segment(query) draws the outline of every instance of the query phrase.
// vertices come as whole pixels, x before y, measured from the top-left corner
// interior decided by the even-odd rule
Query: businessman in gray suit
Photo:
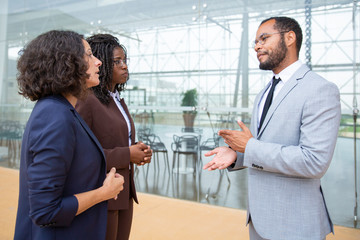
[[[204,168],[209,170],[222,169],[228,168],[229,171],[248,168],[248,214],[249,234],[251,240],[256,239],[294,240],[325,239],[327,234],[333,231],[333,225],[327,209],[320,182],[321,177],[326,173],[331,161],[336,143],[341,114],[339,92],[337,87],[312,71],[298,60],[302,39],[302,33],[299,24],[293,19],[285,17],[273,17],[263,21],[257,31],[255,43],[255,50],[260,63],[259,68],[265,70],[272,70],[274,77],[256,97],[249,130],[240,120],[238,123],[242,131],[232,130],[220,130],[219,134],[230,147],[219,147],[205,154],[207,156],[216,155]]]

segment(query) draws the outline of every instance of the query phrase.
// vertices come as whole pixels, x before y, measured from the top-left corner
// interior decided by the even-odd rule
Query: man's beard
[[[283,37],[281,37],[281,41],[278,44],[277,50],[274,51],[270,54],[268,54],[268,58],[266,61],[259,64],[259,68],[263,70],[272,70],[280,65],[280,64],[285,58],[288,50],[287,49]]]

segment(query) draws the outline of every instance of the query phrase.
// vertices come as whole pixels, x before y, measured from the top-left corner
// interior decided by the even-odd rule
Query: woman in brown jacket
[[[87,39],[95,56],[103,63],[100,69],[100,84],[92,89],[87,98],[83,101],[78,102],[76,109],[87,123],[102,145],[106,158],[108,172],[112,167],[116,168],[118,173],[125,177],[124,189],[118,196],[117,200],[108,200],[108,207],[107,230],[106,240],[121,239],[128,239],[131,227],[133,211],[133,200],[138,204],[133,177],[134,173],[133,164],[142,165],[150,162],[152,154],[151,148],[142,142],[135,143],[135,130],[133,121],[124,101],[120,96],[128,79],[127,54],[125,47],[119,43],[118,39],[108,34],[98,34]]]

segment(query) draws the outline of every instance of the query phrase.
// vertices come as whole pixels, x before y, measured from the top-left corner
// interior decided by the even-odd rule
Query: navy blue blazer
[[[107,215],[107,205],[106,201],[92,207],[77,216],[78,202],[74,195],[101,187],[106,176],[106,164],[101,145],[83,120],[70,103],[63,96],[49,96],[41,99],[37,102],[28,121],[23,137],[21,155],[19,200],[14,239],[105,239]]]

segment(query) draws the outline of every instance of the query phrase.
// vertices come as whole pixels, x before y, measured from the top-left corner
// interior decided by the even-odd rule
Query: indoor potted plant
[[[182,93],[183,98],[182,99],[181,106],[189,106],[194,108],[193,110],[189,111],[183,111],[183,117],[185,125],[185,131],[187,132],[191,132],[193,131],[194,121],[197,114],[195,107],[197,106],[198,97],[196,88],[188,90],[184,93]]]

